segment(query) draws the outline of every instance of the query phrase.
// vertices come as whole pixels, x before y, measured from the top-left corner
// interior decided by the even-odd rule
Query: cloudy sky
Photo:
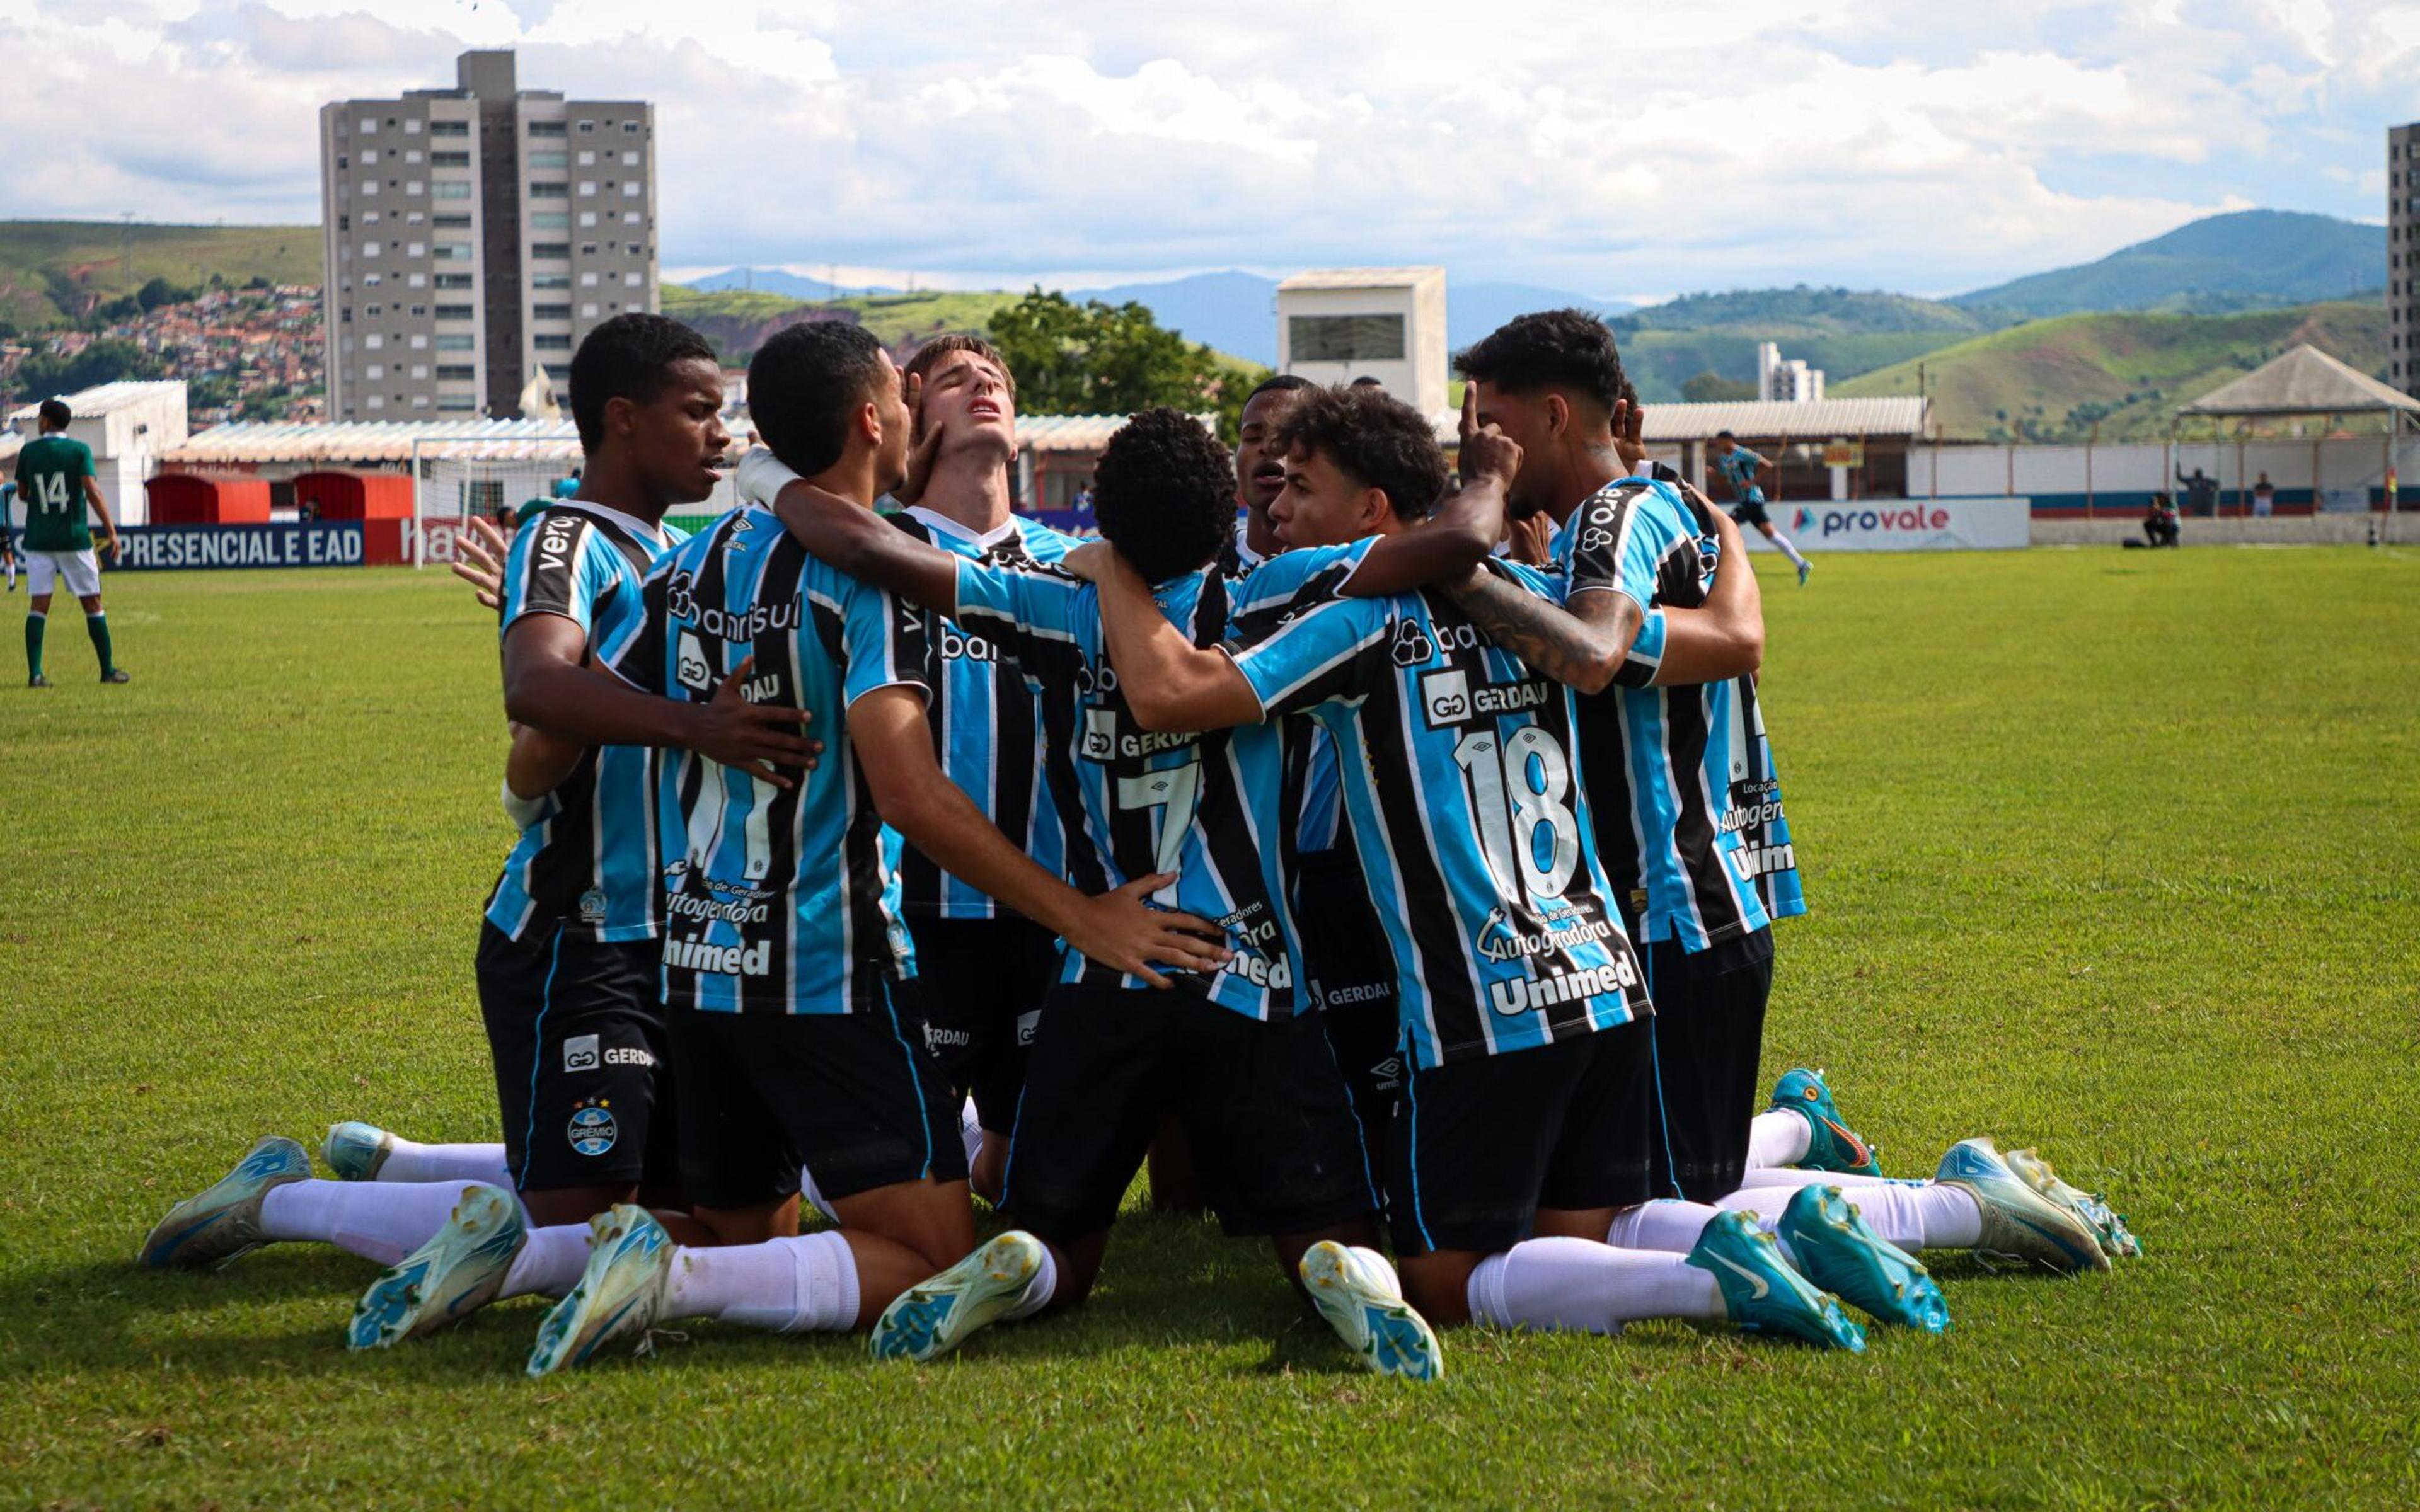
[[[658,104],[662,260],[668,270],[778,264],[939,285],[1121,280],[1217,268],[1442,262],[1460,279],[1512,279],[1613,297],[1805,281],[1944,294],[2097,255],[2213,210],[2261,206],[2382,219],[2384,124],[2420,117],[2420,7],[2355,0],[2109,0],[2084,4],[1860,0],[1486,4],[1337,0],[1311,6],[849,3],[826,0],[0,0],[0,131],[10,144],[0,216],[256,222],[316,220],[316,108],[324,100],[448,83],[460,48],[517,46],[522,85],[593,98],[648,98]]]

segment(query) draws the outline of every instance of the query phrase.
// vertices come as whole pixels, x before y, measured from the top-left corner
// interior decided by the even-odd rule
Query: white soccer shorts
[[[80,598],[101,594],[101,573],[94,550],[51,551],[20,548],[25,562],[27,592],[35,597],[53,594],[54,582],[63,582],[69,593]]]

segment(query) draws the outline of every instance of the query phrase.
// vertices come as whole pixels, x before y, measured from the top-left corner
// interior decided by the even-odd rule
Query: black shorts
[[[1536,1211],[1622,1208],[1647,1199],[1652,1111],[1651,1046],[1643,1020],[1535,1048],[1412,1070],[1393,1127],[1388,1171],[1389,1222],[1399,1255],[1444,1249],[1497,1253],[1532,1236]]]
[[[1660,1133],[1652,1149],[1654,1196],[1711,1202],[1738,1189],[1745,1167],[1751,1120],[1759,1110],[1761,1037],[1773,970],[1772,931],[1768,927],[1693,954],[1668,939],[1641,951],[1656,1012],[1652,1022]]]
[[[1061,976],[1062,959],[1058,938],[1042,926],[1014,916],[989,919],[913,918],[909,923],[916,952],[926,1043],[935,1053],[952,1088],[962,1097],[972,1096],[983,1128],[1004,1135],[1012,1132],[1041,1003]]]
[[[1301,1233],[1323,1229],[1375,1211],[1376,1198],[1349,1095],[1315,1014],[1259,1022],[1190,995],[1098,984],[1061,984],[1045,1007],[1004,1180],[1003,1209],[1018,1226],[1063,1244],[1109,1228],[1165,1113],[1174,1114],[1187,1134],[1202,1195],[1230,1236]]]
[[[1370,899],[1357,854],[1331,850],[1303,856],[1297,866],[1295,915],[1306,983],[1371,1145],[1373,1169],[1384,1169],[1383,1141],[1403,1085],[1404,1067],[1392,953]]]
[[[681,1106],[680,1151],[684,1182],[692,1200],[706,1208],[742,1208],[784,1197],[799,1192],[800,1168],[812,1168],[823,1196],[836,1199],[918,1179],[964,1180],[967,1167],[955,1104],[938,1062],[923,1043],[914,981],[893,981],[885,1003],[860,1012],[817,1014],[737,1013],[675,1008],[668,1015],[673,1067]]]
[[[661,1068],[667,1057],[660,995],[660,942],[599,943],[577,925],[533,923],[517,942],[491,924],[483,924],[474,972],[495,1073],[509,1170],[520,1192],[537,1192],[596,1186],[669,1186],[679,1179],[674,1093]]]
[[[1734,503],[1730,513],[1735,522],[1743,526],[1766,527],[1771,525],[1765,501],[1760,496]]]

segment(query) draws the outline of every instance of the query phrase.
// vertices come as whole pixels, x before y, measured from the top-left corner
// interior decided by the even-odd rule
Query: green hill
[[[1981,313],[1997,308],[2031,318],[2082,311],[2157,310],[2207,314],[2290,306],[2383,290],[2387,262],[2385,228],[2328,216],[2262,209],[2207,217],[2089,264],[2040,273],[1955,297],[1954,305]]]
[[[319,228],[312,225],[209,226],[84,222],[0,221],[0,318],[30,332],[68,323],[90,304],[133,292],[153,276],[182,285],[206,284],[213,274],[231,285],[259,278],[273,284],[318,284],[322,273]]]
[[[1653,330],[1737,331],[1773,339],[1795,336],[1948,331],[1979,332],[2008,322],[1988,313],[1891,292],[1799,286],[1686,295],[1614,318],[1612,323],[1620,332]]]
[[[2374,376],[2383,377],[2388,360],[2385,311],[2381,304],[2346,301],[2222,316],[2155,314],[2079,314],[2040,320],[1975,337],[1926,354],[1920,362],[1935,421],[1947,438],[1993,440],[2084,440],[2098,423],[2101,440],[2164,437],[2173,409],[2305,341]],[[1838,397],[1916,393],[1919,363],[1910,360],[1828,387]]]
[[[1737,382],[1754,381],[1757,347],[1763,341],[1778,341],[1787,355],[1825,370],[1830,383],[1924,355],[2007,323],[1993,312],[1970,310],[1905,295],[1804,285],[1690,295],[1614,318],[1626,365],[1643,398],[1654,403],[1677,400],[1687,379],[1708,372]]]

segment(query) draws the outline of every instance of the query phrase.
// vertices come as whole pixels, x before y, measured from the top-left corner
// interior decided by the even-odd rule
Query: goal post
[[[559,481],[572,473],[578,466],[577,442],[572,440],[560,456],[552,446],[534,454],[517,448],[517,455],[503,456],[466,451],[439,451],[424,443],[415,471],[412,563],[416,566],[451,563],[456,558],[455,543],[473,518],[496,519],[501,512],[512,513],[531,500],[551,498]]]

